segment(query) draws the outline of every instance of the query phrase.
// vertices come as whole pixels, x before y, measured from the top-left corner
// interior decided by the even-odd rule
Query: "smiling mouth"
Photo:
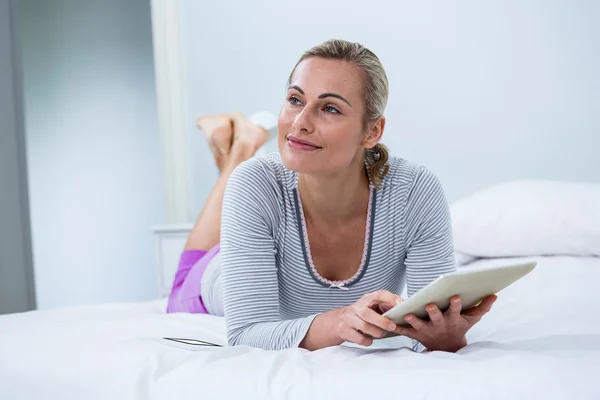
[[[294,137],[290,135],[287,138],[288,145],[294,149],[300,150],[311,151],[322,149],[322,147],[313,144],[307,141],[302,140]]]

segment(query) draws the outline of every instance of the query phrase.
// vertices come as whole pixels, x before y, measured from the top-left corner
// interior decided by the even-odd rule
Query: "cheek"
[[[292,128],[293,120],[293,116],[292,116],[288,106],[284,103],[280,110],[278,118],[278,135],[277,139],[278,147],[279,152],[281,153],[286,143],[286,138],[287,134],[291,132]]]
[[[356,132],[356,126],[349,124],[345,124],[341,126],[337,126],[322,136],[327,137],[327,141],[330,146],[346,154],[355,153],[361,142],[361,137],[359,133]]]
[[[356,126],[347,126],[342,130],[337,130],[334,132],[330,132],[329,138],[327,141],[330,151],[328,152],[331,159],[331,163],[337,165],[346,165],[356,159],[357,155],[363,151],[361,144],[361,134],[356,131]]]
[[[289,132],[293,124],[294,116],[290,109],[288,105],[284,103],[284,104],[281,108],[278,118],[278,131],[280,135],[284,135]]]

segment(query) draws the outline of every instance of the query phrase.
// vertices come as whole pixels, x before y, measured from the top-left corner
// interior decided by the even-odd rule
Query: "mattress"
[[[311,352],[300,349],[269,351],[245,347],[207,347],[195,352],[167,345],[161,337],[187,337],[225,344],[223,318],[205,315],[165,314],[165,300],[130,304],[113,304],[32,312],[0,316],[0,398],[13,400],[38,398],[61,399],[269,399],[394,398],[461,399],[600,398],[600,387],[597,383],[600,372],[600,297],[595,293],[600,278],[600,258],[554,257],[536,257],[539,263],[534,272],[501,293],[491,312],[468,333],[469,345],[457,353],[434,352],[418,354],[409,349],[410,341],[402,336],[378,341],[370,348],[346,345]],[[462,268],[483,267],[526,260],[513,258],[477,261]]]

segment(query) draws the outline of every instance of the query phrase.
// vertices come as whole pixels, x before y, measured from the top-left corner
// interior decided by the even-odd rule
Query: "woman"
[[[287,95],[278,118],[278,152],[262,158],[251,156],[267,139],[267,132],[239,115],[201,118],[198,125],[206,132],[221,174],[187,242],[170,300],[169,311],[204,312],[225,316],[229,344],[273,349],[297,347],[314,350],[350,341],[364,346],[390,332],[411,337],[419,349],[456,351],[466,345],[466,332],[490,310],[496,296],[488,297],[478,306],[461,313],[460,298],[452,298],[449,310],[443,313],[434,305],[428,305],[429,321],[410,315],[406,318],[411,327],[397,326],[380,314],[402,301],[399,294],[406,282],[409,296],[441,275],[455,270],[449,210],[442,188],[435,176],[425,168],[396,157],[389,157],[386,147],[380,143],[385,125],[384,111],[388,94],[388,79],[378,58],[362,45],[332,39],[312,49],[302,56],[289,78]]]

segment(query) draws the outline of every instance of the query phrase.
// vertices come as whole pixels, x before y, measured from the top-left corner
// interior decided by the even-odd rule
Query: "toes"
[[[221,171],[230,152],[233,139],[233,131],[232,120],[230,116],[226,114],[220,114],[218,115],[202,116],[197,119],[197,127],[204,132],[211,151],[213,155],[215,163]]]
[[[225,159],[229,156],[232,146],[236,142],[250,146],[255,151],[264,145],[269,139],[269,135],[267,131],[261,127],[251,122],[245,115],[240,112],[235,112],[229,115],[225,114],[211,116],[207,116],[198,118],[197,125],[206,135],[217,164],[226,162]]]
[[[233,118],[234,123],[237,122],[239,123],[244,121],[248,121],[248,120],[243,113],[239,112],[233,112],[231,115],[232,120]]]
[[[232,114],[234,129],[234,141],[242,141],[253,145],[255,151],[258,149],[270,138],[268,132],[263,128],[253,123],[242,114],[240,112]]]
[[[225,114],[217,114],[219,115],[202,116],[197,119],[197,127],[204,132],[206,136],[208,141],[210,142],[214,131],[219,128],[232,128],[232,121],[229,115]]]
[[[251,124],[249,120],[240,112],[235,112],[231,114],[234,136],[236,139],[241,136],[245,136],[247,132],[248,128]]]

